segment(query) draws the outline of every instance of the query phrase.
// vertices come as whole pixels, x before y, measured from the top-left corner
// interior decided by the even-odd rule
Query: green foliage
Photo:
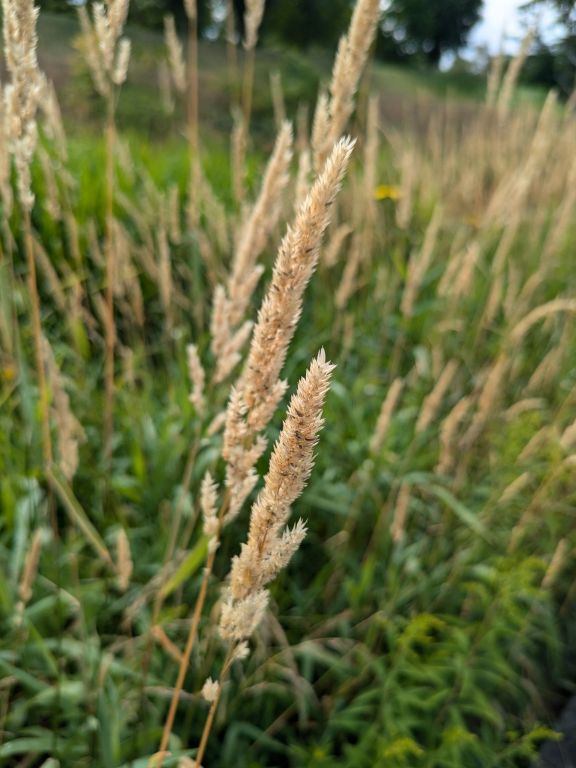
[[[282,42],[287,45],[302,48],[306,48],[313,44],[333,47],[337,42],[346,29],[350,18],[351,4],[348,0],[334,0],[328,4],[320,0],[297,0],[288,3],[283,0],[271,0],[267,3],[263,26],[263,37]]]
[[[400,42],[400,46],[408,53],[421,53],[432,63],[436,65],[444,51],[457,50],[465,44],[468,34],[479,19],[483,0],[393,0],[390,7],[390,17],[397,25],[393,30],[393,37]]]

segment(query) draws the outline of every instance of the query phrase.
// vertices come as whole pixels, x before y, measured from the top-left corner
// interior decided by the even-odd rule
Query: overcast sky
[[[470,46],[482,44],[487,45],[491,53],[495,53],[499,51],[503,35],[505,53],[515,53],[521,39],[527,30],[521,23],[522,14],[517,10],[526,0],[484,0],[482,19],[474,29],[470,37]],[[548,42],[552,42],[556,37],[558,30],[554,28],[555,14],[549,9],[539,11],[538,24],[544,39]]]
[[[470,41],[472,45],[479,44],[486,44],[492,53],[496,53],[499,48],[502,35],[515,38],[522,35],[522,28],[519,23],[519,16],[518,9],[524,0],[484,0],[484,6],[482,19],[473,31]]]

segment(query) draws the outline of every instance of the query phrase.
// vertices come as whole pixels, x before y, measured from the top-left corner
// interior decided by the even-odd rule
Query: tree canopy
[[[403,58],[413,56],[423,56],[433,64],[437,64],[443,52],[457,49],[463,46],[471,29],[478,19],[483,0],[391,0],[384,14],[376,52],[384,58]],[[300,48],[316,45],[333,47],[347,28],[353,4],[352,0],[267,0],[261,33],[261,39]],[[130,20],[143,25],[153,27],[161,26],[164,14],[173,13],[178,21],[184,20],[182,0],[130,0]],[[200,33],[219,28],[226,7],[226,0],[198,0],[199,26]],[[75,3],[68,0],[40,0],[43,10],[72,11]],[[244,0],[232,0],[239,40],[243,31]]]
[[[404,52],[410,54],[423,54],[432,64],[437,64],[444,52],[457,50],[465,44],[469,33],[479,19],[483,0],[392,0],[389,11],[388,27],[392,36]]]
[[[526,62],[522,76],[524,82],[539,84],[549,88],[556,88],[562,96],[569,97],[576,87],[576,3],[572,0],[531,0],[522,8],[526,13],[535,12],[534,21],[538,22],[540,8],[547,7],[555,12],[552,25],[554,34],[545,40],[542,34],[537,35],[531,52]]]

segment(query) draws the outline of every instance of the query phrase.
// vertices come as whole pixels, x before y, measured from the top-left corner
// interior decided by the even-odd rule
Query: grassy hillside
[[[98,100],[94,97],[84,61],[77,47],[78,22],[74,15],[43,14],[40,23],[40,61],[43,68],[56,85],[69,129],[75,134],[87,129],[100,132]],[[163,107],[159,82],[159,64],[165,53],[163,35],[132,26],[127,32],[133,44],[130,76],[119,103],[119,123],[125,129],[155,139],[178,135],[182,132],[183,109],[177,98],[175,115],[168,115]],[[384,118],[393,124],[412,118],[418,106],[425,116],[438,100],[450,96],[468,101],[482,99],[485,91],[485,80],[477,76],[435,72],[420,72],[407,68],[390,66],[377,62],[371,66],[370,88],[387,96],[383,102]],[[270,83],[270,75],[276,71],[280,73],[289,116],[295,118],[298,104],[309,105],[314,101],[320,84],[328,81],[332,63],[332,52],[316,50],[305,53],[283,49],[262,49],[258,53],[254,107],[254,128],[257,133],[272,135]],[[230,101],[231,88],[228,74],[225,44],[203,42],[200,46],[200,66],[201,118],[205,136],[225,141],[231,128]],[[524,100],[542,104],[543,95],[536,90],[522,89],[519,96]],[[240,85],[237,80],[232,86],[238,91]]]

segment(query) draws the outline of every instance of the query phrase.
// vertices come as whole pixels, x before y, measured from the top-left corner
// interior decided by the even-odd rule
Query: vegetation
[[[405,52],[411,54],[423,54],[431,64],[437,66],[443,53],[450,51],[457,51],[463,47],[472,28],[480,19],[482,0],[435,0],[431,2],[420,0],[392,0],[389,15],[389,22],[393,31],[393,37],[398,41]]]
[[[516,99],[520,61],[493,63],[483,102],[416,94],[399,108],[387,89],[387,70],[374,68],[361,86],[379,3],[360,0],[326,91],[321,89],[312,119],[299,104],[310,82],[287,67],[264,97],[258,62],[259,4],[254,2],[245,52],[227,51],[243,81],[196,69],[194,3],[185,4],[189,27],[188,61],[169,32],[173,114],[163,119],[146,57],[164,56],[154,38],[133,36],[130,68],[123,32],[125,6],[118,0],[84,19],[84,70],[71,58],[60,84],[64,107],[86,116],[67,139],[54,92],[38,75],[32,3],[4,0],[5,45],[9,80],[2,123],[0,317],[0,760],[8,766],[219,766],[524,768],[543,740],[558,738],[551,727],[575,677],[573,653],[576,350],[573,332],[576,174],[573,119],[551,94],[540,109]],[[164,135],[149,128],[148,111],[171,126]],[[223,117],[202,118],[220,102]],[[91,103],[84,113],[75,101],[80,93]],[[222,138],[231,127],[230,153]]]
[[[447,0],[393,0],[387,12],[386,30],[380,30],[380,37],[386,39],[385,45],[378,45],[378,51],[385,51],[388,58],[425,56],[431,63],[437,64],[441,53],[446,50],[456,51],[464,45],[471,28],[479,19],[482,0],[469,0],[454,2]],[[322,46],[334,46],[348,24],[354,3],[350,0],[331,0],[330,4],[322,0],[268,0],[262,22],[261,36],[267,44],[280,44],[294,48],[308,49],[311,45]],[[229,34],[240,40],[244,39],[246,10],[251,5],[243,0],[197,0],[198,28],[202,36],[225,38]],[[164,14],[175,15],[179,26],[185,22],[186,16],[182,3],[177,0],[132,0],[129,17],[132,22],[156,30],[162,27]],[[64,0],[45,0],[43,9],[72,14],[75,6]],[[233,12],[233,23],[227,26],[224,21],[226,8]],[[396,35],[390,34],[394,22]]]

